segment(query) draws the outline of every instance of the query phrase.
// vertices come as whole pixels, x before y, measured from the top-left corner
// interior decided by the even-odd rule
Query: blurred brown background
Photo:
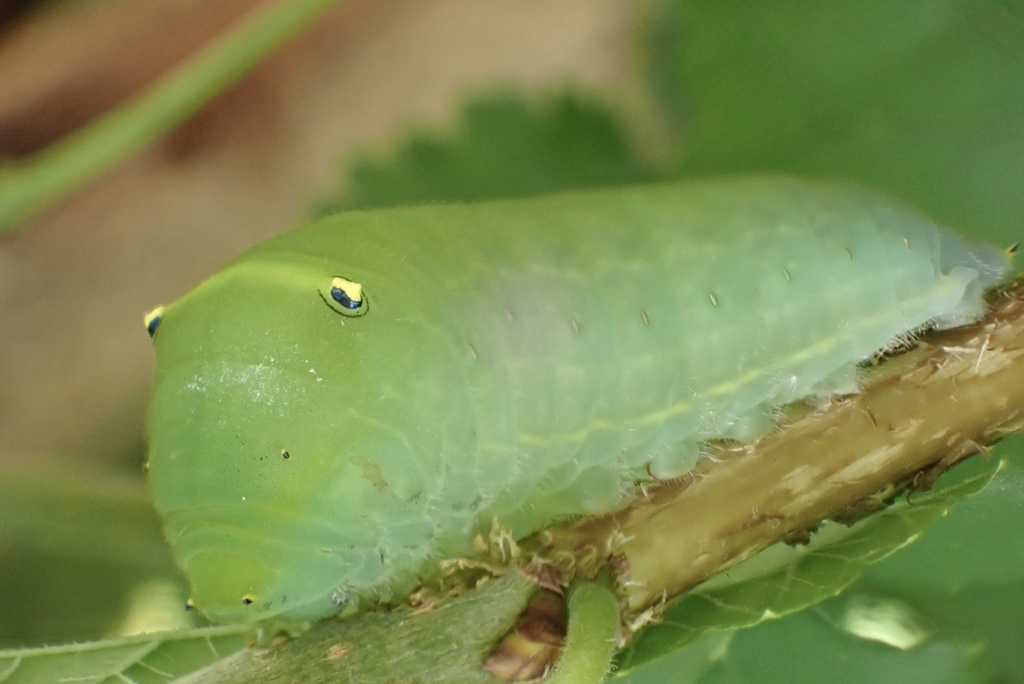
[[[144,415],[152,368],[151,351],[141,322],[144,312],[181,294],[252,243],[304,221],[318,197],[344,183],[344,166],[356,150],[386,150],[397,134],[425,125],[443,131],[468,94],[506,89],[543,93],[569,84],[618,102],[643,102],[633,44],[640,3],[632,0],[349,0],[173,133],[27,223],[18,234],[0,237],[0,468],[64,469],[112,467],[137,473],[144,451]],[[129,97],[259,3],[249,0],[79,0],[36,4],[15,13],[11,2],[0,7],[0,92],[0,160],[30,154]],[[643,112],[623,112],[626,120],[643,118]]]

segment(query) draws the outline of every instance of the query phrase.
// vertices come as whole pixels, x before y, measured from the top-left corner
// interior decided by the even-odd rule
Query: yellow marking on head
[[[144,317],[144,324],[147,330],[154,320],[161,318],[164,312],[165,308],[164,306],[159,306],[148,312]]]
[[[150,337],[154,336],[164,313],[165,307],[159,306],[154,309],[145,315],[144,320],[144,325],[146,330]]]
[[[330,287],[342,290],[352,301],[357,302],[362,301],[362,287],[361,283],[356,282],[340,277],[333,277]]]

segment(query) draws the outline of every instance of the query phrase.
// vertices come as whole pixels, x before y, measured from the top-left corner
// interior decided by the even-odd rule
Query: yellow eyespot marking
[[[331,284],[332,289],[338,289],[345,293],[352,302],[361,303],[362,299],[362,287],[361,283],[355,282],[342,277],[333,277]]]
[[[351,317],[361,316],[365,314],[368,308],[365,294],[361,283],[349,279],[342,276],[333,276],[326,286],[322,286],[319,292],[322,299],[335,311],[343,315]]]
[[[144,320],[144,324],[148,334],[152,339],[155,335],[163,316],[165,308],[163,306],[159,306],[154,309],[145,315]]]
[[[255,598],[253,596],[249,595],[243,595],[242,600],[242,604],[245,605],[250,605],[255,602]]]
[[[1009,256],[1013,256],[1018,250],[1020,246],[1020,242],[1016,242],[1008,247],[1004,252]]]

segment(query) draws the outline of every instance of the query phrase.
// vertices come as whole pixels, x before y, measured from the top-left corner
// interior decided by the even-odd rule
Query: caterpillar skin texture
[[[902,206],[858,190],[779,178],[745,178],[618,189],[471,205],[426,206],[340,214],[261,244],[149,320],[159,363],[150,419],[152,489],[177,561],[190,580],[194,605],[217,621],[320,617],[370,601],[400,599],[413,585],[415,575],[436,572],[436,561],[466,549],[473,534],[496,517],[518,538],[567,515],[609,512],[632,500],[639,480],[680,475],[694,465],[701,442],[716,438],[752,439],[770,426],[773,408],[814,394],[854,387],[857,364],[898,336],[928,323],[959,324],[983,312],[983,290],[998,281],[1008,263],[1005,253],[973,247]]]

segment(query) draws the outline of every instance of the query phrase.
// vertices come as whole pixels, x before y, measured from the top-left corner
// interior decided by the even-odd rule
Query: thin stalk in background
[[[0,165],[0,234],[10,232],[31,215],[41,210],[80,184],[102,173],[168,131],[194,113],[225,88],[242,77],[275,49],[291,38],[341,0],[281,0],[254,11],[234,27],[202,48],[159,80],[139,98],[86,126],[79,131],[52,144],[29,159]]]

